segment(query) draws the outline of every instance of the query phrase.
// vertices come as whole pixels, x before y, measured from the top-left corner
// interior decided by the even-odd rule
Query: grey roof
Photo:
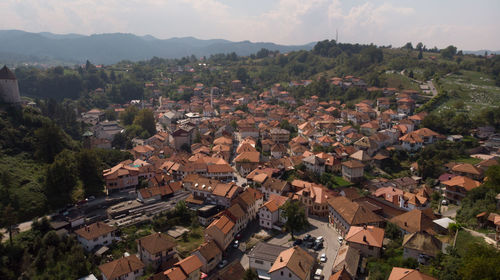
[[[258,242],[250,252],[248,255],[249,258],[255,258],[261,260],[265,260],[267,261],[274,262],[281,252],[285,250],[290,249],[279,245],[275,245],[264,242]]]
[[[16,78],[13,72],[6,66],[5,66],[1,69],[0,70],[0,79],[7,80],[16,80]]]

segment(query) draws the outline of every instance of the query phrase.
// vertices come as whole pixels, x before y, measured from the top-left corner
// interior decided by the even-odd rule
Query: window
[[[369,250],[373,250],[373,246],[369,246]]]
[[[281,276],[283,276],[283,271],[280,272]]]
[[[289,273],[289,278],[291,278],[291,273]]]
[[[260,264],[264,264],[264,262],[260,260],[255,260],[255,263]]]

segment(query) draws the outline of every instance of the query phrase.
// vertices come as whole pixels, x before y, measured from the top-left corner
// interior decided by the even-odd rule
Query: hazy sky
[[[388,0],[384,1],[338,0],[0,0],[0,29],[18,29],[34,32],[72,33],[87,34],[121,32],[142,35],[150,34],[159,38],[194,36],[198,38],[207,39],[219,38],[233,40],[267,41],[284,44],[301,44],[335,37],[335,29],[339,31],[339,41],[345,42],[400,46],[409,41],[415,44],[420,41],[429,47],[444,47],[451,44],[456,45],[459,49],[470,50],[485,49],[500,50],[500,0],[476,0],[472,1],[450,0]]]

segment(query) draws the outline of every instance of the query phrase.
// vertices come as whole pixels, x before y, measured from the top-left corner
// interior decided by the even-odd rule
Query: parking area
[[[296,238],[303,239],[308,234],[315,238],[321,236],[324,238],[323,247],[319,250],[316,251],[312,248],[307,248],[306,243],[303,242],[300,246],[306,250],[316,252],[318,254],[318,258],[324,253],[327,258],[325,263],[321,263],[324,277],[327,280],[331,274],[333,263],[338,251],[340,244],[338,240],[339,234],[334,229],[329,226],[327,218],[309,217],[308,220],[311,225],[311,229],[296,234]],[[281,245],[287,247],[291,247],[293,244],[290,234],[283,234],[270,239],[268,242],[272,244]]]

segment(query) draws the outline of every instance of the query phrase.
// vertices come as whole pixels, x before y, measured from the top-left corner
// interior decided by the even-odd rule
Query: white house
[[[283,224],[286,222],[286,218],[284,218],[282,214],[282,210],[280,207],[290,198],[274,194],[273,194],[265,204],[261,206],[258,212],[259,221],[259,225],[263,228],[271,229],[277,225],[275,224]],[[278,227],[279,230],[279,226]]]
[[[96,222],[96,223],[83,227],[75,231],[78,240],[87,251],[91,251],[96,247],[106,245],[110,245],[115,238],[114,233],[116,229],[113,227],[101,222]]]

